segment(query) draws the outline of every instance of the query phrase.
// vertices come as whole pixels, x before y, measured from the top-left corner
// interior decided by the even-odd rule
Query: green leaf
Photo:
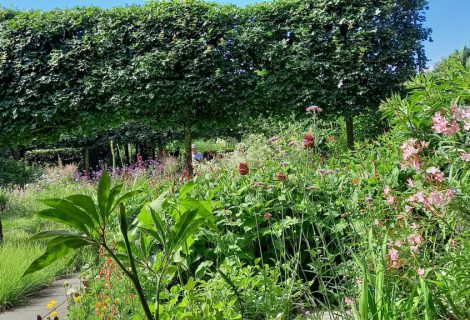
[[[76,206],[81,208],[99,224],[100,220],[98,214],[96,210],[96,206],[92,198],[86,195],[82,195],[78,194],[76,195],[72,195],[66,198],[68,200],[74,204]]]
[[[135,196],[136,195],[142,192],[141,190],[134,190],[127,192],[116,200],[113,207],[112,206],[111,211],[113,211],[116,205],[118,205],[124,201]]]
[[[98,186],[98,206],[100,211],[101,217],[103,223],[106,223],[106,219],[108,214],[106,210],[107,210],[107,206],[110,193],[110,178],[108,172],[105,170],[102,175],[99,181]]]
[[[37,215],[42,218],[61,223],[78,229],[88,235],[89,235],[89,231],[84,223],[78,220],[75,215],[55,209],[51,208],[52,209],[45,209],[38,212]]]
[[[53,230],[49,231],[43,231],[38,233],[30,238],[30,240],[35,240],[48,238],[60,236],[73,236],[78,237],[82,236],[82,235],[72,232],[64,230]]]
[[[63,199],[45,199],[47,200],[40,200],[47,205],[66,215],[76,222],[87,226],[92,229],[94,229],[95,225],[92,219],[88,214],[88,213],[76,206],[71,202],[67,200]]]
[[[110,190],[110,192],[107,203],[106,210],[107,214],[110,214],[115,207],[116,203],[115,204],[115,200],[119,195],[120,194],[123,187],[123,186],[124,185],[120,184],[115,186]]]
[[[80,236],[59,236],[49,241],[45,253],[34,261],[32,263],[24,273],[23,277],[27,275],[38,271],[48,266],[60,258],[70,253],[79,248],[95,244],[95,242],[91,241],[87,238]]]

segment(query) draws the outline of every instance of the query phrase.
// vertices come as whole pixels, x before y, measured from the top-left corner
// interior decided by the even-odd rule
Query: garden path
[[[77,274],[72,274],[68,276],[56,281],[50,286],[33,295],[26,300],[25,303],[3,313],[0,313],[0,320],[36,320],[38,315],[39,315],[46,319],[48,314],[53,311],[57,311],[59,313],[59,317],[67,313],[67,308],[66,289],[64,286],[65,281],[69,283],[69,288],[80,288],[80,280]],[[53,309],[48,309],[47,305],[52,300],[58,301]]]

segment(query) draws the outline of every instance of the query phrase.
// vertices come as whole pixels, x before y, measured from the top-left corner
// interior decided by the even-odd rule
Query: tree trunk
[[[185,155],[186,171],[189,177],[193,176],[192,155],[191,147],[192,145],[192,138],[191,129],[190,125],[185,127],[185,135],[184,139],[185,149]]]
[[[347,141],[347,145],[350,150],[354,149],[354,140],[353,121],[353,117],[351,116],[347,116],[346,119],[346,127]]]
[[[89,148],[85,148],[84,151],[84,171],[86,176],[88,177],[90,172],[90,161]]]
[[[11,150],[11,154],[14,160],[15,160],[19,161],[21,158],[21,151],[18,149],[13,149],[15,150]]]
[[[3,229],[1,219],[0,217],[0,245],[3,241]]]
[[[113,173],[115,173],[116,167],[116,159],[114,145],[113,140],[110,140],[110,149],[112,160],[112,167]]]
[[[125,160],[127,164],[131,164],[130,147],[131,149],[130,144],[128,144],[124,146],[125,156]]]

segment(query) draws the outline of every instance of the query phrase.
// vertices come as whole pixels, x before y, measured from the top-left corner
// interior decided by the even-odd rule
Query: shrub
[[[27,165],[23,162],[14,160],[10,158],[1,159],[0,164],[0,186],[11,185],[18,185],[23,186],[28,183],[34,181],[40,174],[40,170],[31,167]]]
[[[49,165],[57,165],[74,164],[79,165],[82,161],[82,152],[80,149],[70,148],[62,148],[60,149],[43,149],[28,151],[26,152],[25,157],[26,161],[31,164],[34,163],[42,166]]]

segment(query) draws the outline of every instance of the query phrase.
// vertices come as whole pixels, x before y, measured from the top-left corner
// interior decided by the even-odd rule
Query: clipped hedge
[[[62,148],[58,149],[43,149],[28,151],[26,153],[25,158],[28,163],[33,164],[43,165],[58,164],[60,159],[60,164],[78,164],[82,163],[83,157],[82,150],[75,148]]]

